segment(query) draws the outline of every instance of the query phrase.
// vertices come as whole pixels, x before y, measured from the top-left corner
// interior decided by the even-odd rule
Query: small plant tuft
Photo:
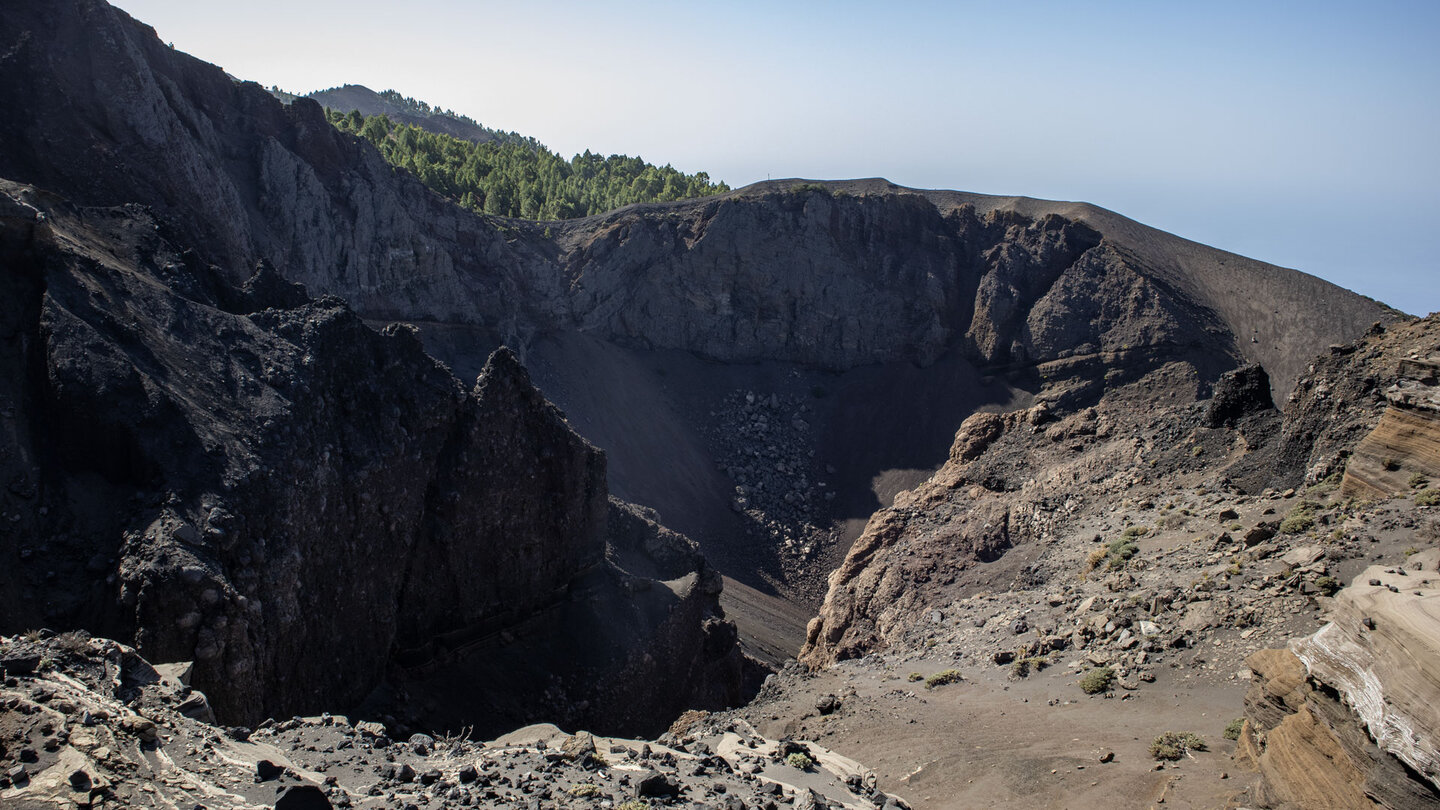
[[[1313,582],[1315,586],[1324,596],[1333,596],[1342,588],[1342,583],[1334,577],[1327,575],[1322,575]]]
[[[1238,740],[1245,722],[1245,717],[1240,717],[1231,721],[1224,730],[1223,735],[1226,740]]]
[[[1416,494],[1414,501],[1417,506],[1440,506],[1440,490],[1432,489],[1425,489]]]
[[[963,678],[960,672],[954,669],[950,669],[935,673],[925,679],[925,684],[927,689],[933,689],[939,686],[960,682]]]
[[[1106,666],[1089,670],[1079,679],[1079,685],[1086,694],[1099,694],[1109,691],[1115,679],[1114,670],[1110,667]]]
[[[1148,751],[1155,760],[1177,760],[1192,751],[1202,752],[1207,750],[1207,746],[1201,737],[1190,732],[1165,732],[1153,740]]]
[[[802,752],[794,752],[786,756],[786,764],[796,769],[804,771],[808,770],[812,767],[814,763],[811,757]]]
[[[594,784],[586,783],[572,786],[568,791],[570,795],[579,798],[588,798],[597,796],[602,793],[601,788]]]
[[[1428,486],[1429,482],[1428,478],[1422,473],[1416,472],[1408,480],[1408,486],[1413,489],[1422,489]]]
[[[1286,534],[1299,534],[1307,531],[1314,526],[1315,513],[1319,508],[1319,504],[1306,500],[1302,500],[1295,506],[1281,523],[1279,527],[1280,532]]]
[[[56,648],[65,653],[72,655],[82,655],[88,652],[90,648],[90,639],[89,634],[82,630],[76,630],[63,633],[56,637],[55,642]]]
[[[1013,662],[1011,666],[1011,674],[1015,677],[1020,678],[1024,678],[1033,672],[1038,672],[1046,668],[1050,663],[1049,659],[1045,656],[1033,656],[1018,659]]]

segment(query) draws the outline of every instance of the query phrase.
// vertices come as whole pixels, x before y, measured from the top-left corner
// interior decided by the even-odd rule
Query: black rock
[[[430,769],[420,774],[419,780],[422,785],[429,786],[435,784],[442,776],[441,772],[437,769]]]
[[[463,784],[468,784],[477,781],[478,777],[478,773],[473,765],[466,765],[461,768],[458,773],[458,779]]]
[[[78,791],[88,791],[92,785],[92,780],[89,774],[82,769],[78,769],[69,774],[68,781],[72,788]]]
[[[1216,383],[1212,397],[1203,418],[1203,423],[1208,427],[1233,426],[1237,420],[1250,414],[1275,409],[1270,392],[1270,381],[1264,368],[1257,364],[1252,364],[1224,373]]]
[[[642,778],[636,789],[637,796],[644,798],[674,797],[679,795],[680,785],[674,777],[666,774],[651,773]]]
[[[39,665],[41,658],[39,653],[22,652],[7,653],[4,657],[0,657],[0,668],[5,674],[15,676],[32,674]]]
[[[263,782],[277,779],[284,773],[284,768],[268,760],[261,760],[256,763],[256,769],[257,781]]]
[[[275,810],[330,810],[332,805],[325,793],[319,787],[312,785],[291,786],[277,799],[274,806]]]

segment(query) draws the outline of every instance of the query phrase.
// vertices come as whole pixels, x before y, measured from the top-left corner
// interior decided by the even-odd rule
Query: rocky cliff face
[[[379,683],[394,655],[457,637],[481,637],[514,628],[566,601],[578,582],[607,570],[610,513],[603,455],[577,435],[534,388],[512,353],[497,351],[470,391],[423,351],[411,329],[396,325],[375,333],[337,298],[312,299],[266,264],[239,290],[166,240],[153,217],[138,207],[84,210],[29,188],[5,185],[1,227],[8,292],[4,304],[6,385],[5,514],[13,517],[3,538],[6,626],[86,626],[130,637],[157,660],[194,660],[196,685],[210,690],[220,715],[237,722],[355,703]],[[729,658],[709,684],[713,694],[665,694],[663,703],[716,702],[738,693],[733,635],[726,647],[712,588],[685,592],[683,615],[637,615],[617,648],[568,658],[571,670],[606,670],[613,656],[647,655],[656,678]],[[606,702],[602,678],[571,690],[572,701],[594,703],[592,714],[618,720],[651,704]],[[667,577],[702,579],[704,564],[692,549],[669,562]],[[535,641],[541,649],[567,645],[563,631]],[[644,523],[616,537],[659,532]]]
[[[957,347],[982,366],[1002,368],[1076,356],[1124,357],[1197,353],[1211,359],[1210,378],[1244,359],[1265,364],[1283,395],[1295,373],[1290,364],[1384,316],[1384,307],[1310,278],[1184,242],[1089,206],[901,189],[876,180],[802,187],[792,182],[762,183],[715,199],[642,207],[563,224],[508,223],[464,213],[385,164],[373,148],[328,128],[318,104],[303,99],[286,107],[261,88],[165,47],[152,31],[99,0],[23,1],[0,10],[0,105],[28,112],[0,123],[0,175],[58,192],[82,204],[145,203],[237,282],[265,257],[314,292],[340,295],[366,317],[457,322],[482,326],[514,342],[542,330],[580,330],[635,345],[688,350],[720,360],[779,360],[841,368],[903,358],[924,364]]]
[[[1403,566],[1373,566],[1335,596],[1329,623],[1317,633],[1292,645],[1292,650],[1264,650],[1247,661],[1257,679],[1246,699],[1246,722],[1238,755],[1259,769],[1263,780],[1255,796],[1264,807],[1347,808],[1440,808],[1440,770],[1432,733],[1437,726],[1434,659],[1440,627],[1432,606],[1438,582],[1434,565],[1440,554],[1432,550],[1411,557]]]

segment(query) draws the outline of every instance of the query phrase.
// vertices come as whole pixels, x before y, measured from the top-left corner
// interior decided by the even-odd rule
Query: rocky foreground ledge
[[[1265,808],[1440,808],[1440,752],[1435,735],[1440,724],[1440,550],[1429,549],[1392,566],[1372,565],[1334,596],[1329,623],[1312,636],[1292,643],[1290,650],[1261,650],[1247,661],[1257,678],[1246,700],[1246,723],[1238,755],[1259,768],[1263,780],[1256,796]]]
[[[875,789],[875,775],[858,764],[811,743],[763,738],[742,720],[719,721],[699,712],[689,713],[656,742],[567,734],[550,725],[531,726],[489,742],[417,734],[404,741],[391,739],[386,725],[330,715],[264,722],[254,729],[213,725],[205,696],[188,686],[185,665],[152,666],[129,647],[110,640],[40,631],[0,640],[0,665],[5,675],[0,694],[0,805],[8,809],[133,807],[233,809],[250,808],[412,808],[428,806],[617,808],[635,810],[652,806],[742,808],[904,808],[904,803]]]

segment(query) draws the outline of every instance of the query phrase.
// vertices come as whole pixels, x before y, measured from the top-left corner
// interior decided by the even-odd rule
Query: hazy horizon
[[[901,185],[1090,202],[1188,239],[1316,275],[1416,315],[1440,310],[1436,251],[1426,236],[1440,217],[1440,47],[1440,5],[1421,3],[1309,3],[1303,15],[1236,2],[1177,8],[1140,3],[1026,5],[898,3],[879,8],[848,2],[777,6],[745,1],[719,7],[634,1],[603,6],[550,2],[505,6],[450,0],[420,0],[404,9],[372,2],[284,4],[270,0],[214,7],[176,0],[120,0],[117,5],[155,28],[162,39],[243,79],[302,93],[347,84],[389,89],[537,139],[566,156],[583,151],[630,154],[740,186],[771,177],[834,179],[881,176]]]

